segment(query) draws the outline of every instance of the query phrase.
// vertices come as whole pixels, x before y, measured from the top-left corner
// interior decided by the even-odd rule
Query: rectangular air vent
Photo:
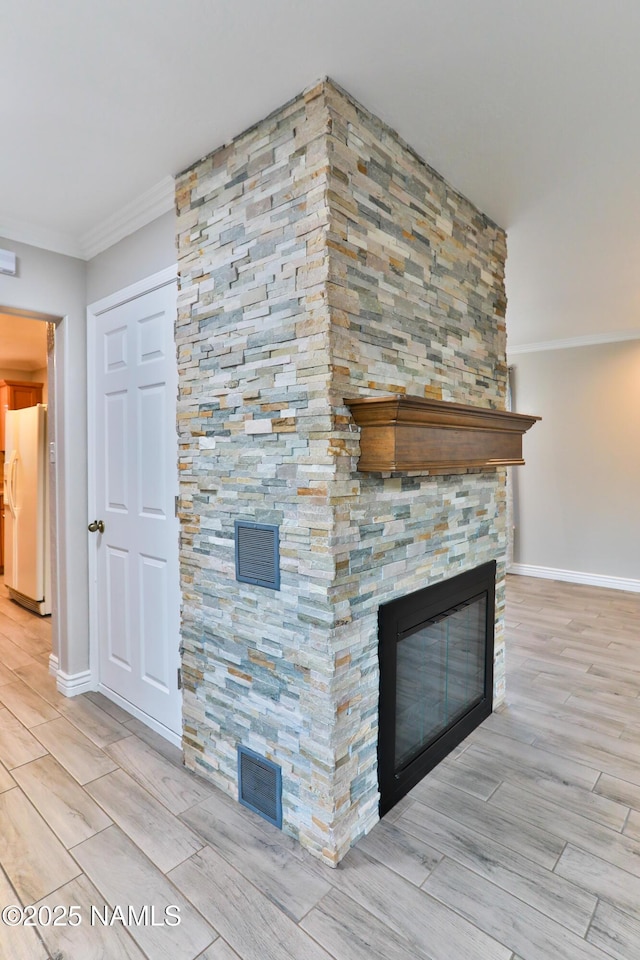
[[[245,746],[238,746],[238,770],[239,802],[258,814],[278,828],[282,829],[282,783],[280,766],[267,760]]]
[[[277,590],[280,589],[279,550],[278,526],[244,521],[235,521],[235,546],[236,580]]]

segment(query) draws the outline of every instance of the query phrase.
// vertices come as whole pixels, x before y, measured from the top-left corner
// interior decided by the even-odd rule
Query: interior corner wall
[[[637,494],[640,468],[640,340],[526,354],[513,357],[515,410],[542,415],[542,419],[524,440],[525,466],[515,471],[515,516],[514,563],[553,570],[637,581],[640,588],[640,554],[637,541],[640,528],[640,499]]]
[[[86,265],[87,304],[91,304],[103,298],[175,264],[177,259],[176,244],[176,217],[174,211],[169,211],[89,260]]]
[[[62,318],[56,329],[56,384],[57,410],[64,410],[64,416],[56,420],[57,468],[59,501],[57,505],[59,565],[67,574],[58,584],[60,599],[57,630],[67,638],[59,663],[60,669],[71,676],[86,671],[89,666],[88,589],[81,589],[80,585],[87,582],[87,550],[86,519],[87,515],[86,422],[86,326],[85,261],[1,238],[0,245],[16,254],[19,269],[15,277],[0,275],[0,306],[27,313],[40,313]]]

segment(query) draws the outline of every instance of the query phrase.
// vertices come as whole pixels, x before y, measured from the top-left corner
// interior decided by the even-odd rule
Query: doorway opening
[[[0,308],[0,514],[0,571],[3,576],[3,596],[39,618],[38,632],[41,637],[50,637],[48,663],[50,672],[57,671],[59,644],[56,596],[57,569],[55,446],[55,325],[59,318]]]

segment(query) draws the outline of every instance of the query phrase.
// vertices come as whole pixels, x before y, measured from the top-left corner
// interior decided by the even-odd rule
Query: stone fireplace
[[[181,561],[185,763],[237,797],[238,745],[277,764],[282,774],[282,828],[318,857],[333,865],[378,820],[378,613],[380,605],[488,562],[496,561],[494,703],[504,697],[505,469],[499,468],[365,473],[358,469],[360,431],[345,401],[360,397],[411,396],[503,410],[506,392],[504,263],[505,233],[426,165],[399,136],[330,81],[324,80],[183,173],[177,182],[180,284],[177,330],[179,378]],[[234,531],[238,520],[278,529],[280,576],[279,590],[236,579]]]

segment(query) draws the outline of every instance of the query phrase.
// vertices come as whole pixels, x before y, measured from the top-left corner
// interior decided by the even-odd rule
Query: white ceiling
[[[12,370],[30,372],[45,368],[47,364],[47,326],[45,322],[4,313],[0,313],[0,371]]]
[[[0,235],[86,256],[99,247],[100,231],[142,196],[167,198],[166,180],[327,74],[401,133],[445,178],[509,231],[509,327],[513,343],[640,330],[640,297],[637,280],[640,249],[640,4],[637,0],[341,0],[111,0],[24,0],[3,4],[0,38]]]

